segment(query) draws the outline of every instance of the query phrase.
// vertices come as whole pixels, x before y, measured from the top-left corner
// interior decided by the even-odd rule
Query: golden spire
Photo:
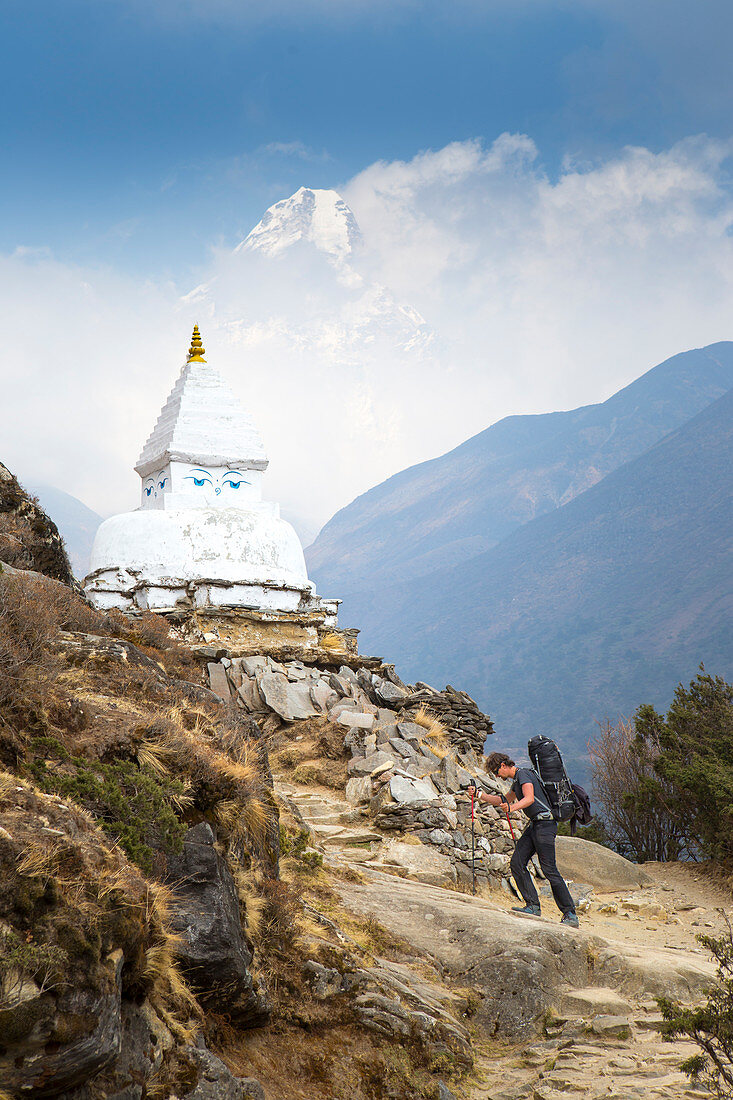
[[[206,362],[203,356],[205,352],[197,324],[194,324],[191,346],[188,353],[188,362]]]

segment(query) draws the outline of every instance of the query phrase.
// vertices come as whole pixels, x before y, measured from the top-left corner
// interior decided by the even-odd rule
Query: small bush
[[[594,822],[600,842],[609,844],[615,851],[637,862],[677,860],[685,848],[684,831],[677,817],[669,808],[670,792],[669,786],[662,787],[655,769],[660,753],[659,743],[654,739],[640,740],[632,723],[622,718],[615,726],[607,722],[601,725],[599,735],[589,746],[592,774],[593,797],[601,805],[603,823]],[[583,838],[597,839],[584,828]]]
[[[52,736],[32,739],[26,767],[40,790],[70,798],[93,814],[103,831],[116,839],[132,861],[147,872],[153,870],[154,850],[170,853],[181,851],[186,828],[175,813],[176,802],[186,795],[186,790],[182,782],[169,776],[161,776],[129,760],[119,759],[107,764],[71,754]]]
[[[706,1004],[695,1008],[685,1008],[666,998],[660,998],[659,1003],[665,1022],[662,1026],[661,1031],[670,1041],[681,1035],[691,1038],[703,1051],[683,1063],[681,1068],[695,1080],[704,1084],[714,1095],[722,1098],[733,1096],[733,939],[729,922],[727,932],[719,938],[702,935],[698,937],[699,942],[708,949],[718,965],[717,984],[710,990]]]
[[[36,726],[43,723],[49,685],[56,679],[60,662],[49,650],[50,643],[58,628],[59,613],[55,597],[56,584],[41,577],[19,575],[13,576],[0,574],[0,719],[11,725]]]
[[[35,943],[32,932],[27,932],[22,936],[9,927],[0,928],[0,1009],[14,1006],[21,991],[24,980],[29,978],[35,981],[41,993],[57,984],[63,977],[67,954],[59,945]]]

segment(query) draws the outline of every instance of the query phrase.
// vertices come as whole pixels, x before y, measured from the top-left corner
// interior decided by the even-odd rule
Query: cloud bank
[[[503,135],[492,144],[464,141],[402,161],[375,163],[338,189],[357,216],[365,243],[346,268],[313,249],[293,247],[274,261],[228,250],[214,252],[196,290],[167,283],[140,285],[112,270],[75,268],[47,255],[20,250],[0,258],[0,291],[4,305],[0,459],[27,481],[53,483],[103,514],[138,506],[138,487],[132,467],[182,364],[193,322],[201,324],[210,361],[223,371],[262,429],[272,462],[265,493],[314,527],[370,486],[407,465],[440,453],[507,414],[565,408],[601,400],[657,362],[684,349],[732,337],[733,259],[730,231],[733,213],[726,163],[732,146],[701,136],[660,152],[631,147],[596,163],[566,163],[555,179],[547,174],[532,140],[524,135]]]

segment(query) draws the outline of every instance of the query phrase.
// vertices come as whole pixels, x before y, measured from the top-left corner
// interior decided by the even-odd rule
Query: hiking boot
[[[540,905],[532,905],[528,904],[523,907],[512,907],[512,912],[519,915],[537,917],[541,915]]]
[[[560,923],[568,927],[579,928],[579,921],[575,911],[569,911],[563,915]]]

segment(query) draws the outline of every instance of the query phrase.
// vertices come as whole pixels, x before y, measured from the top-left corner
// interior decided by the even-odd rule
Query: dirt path
[[[717,934],[725,927],[725,914],[733,917],[733,897],[691,864],[646,864],[650,884],[634,890],[595,892],[577,933],[559,929],[550,901],[538,922],[522,921],[509,913],[513,900],[497,888],[474,900],[461,893],[411,880],[409,875],[388,876],[379,857],[382,840],[368,822],[360,821],[340,795],[323,787],[303,786],[279,778],[277,789],[298,811],[324,855],[325,866],[359,868],[363,883],[340,886],[343,903],[357,913],[373,915],[392,931],[415,945],[417,955],[438,964],[448,984],[475,985],[489,1007],[473,1028],[477,1067],[469,1079],[451,1086],[466,1100],[558,1100],[575,1094],[597,1100],[643,1097],[648,1100],[707,1097],[707,1093],[691,1086],[679,1063],[698,1050],[691,1044],[664,1042],[655,1027],[660,1018],[654,996],[668,990],[683,999],[695,999],[713,971],[709,955],[696,940],[698,933]],[[495,996],[492,966],[481,968],[488,955],[499,962],[514,950],[519,958],[544,951],[556,960],[556,973],[549,977],[536,960],[515,970],[519,982],[541,972],[551,1006],[545,1036],[510,1045],[491,1043],[491,1005]],[[590,981],[585,957],[598,960]]]

